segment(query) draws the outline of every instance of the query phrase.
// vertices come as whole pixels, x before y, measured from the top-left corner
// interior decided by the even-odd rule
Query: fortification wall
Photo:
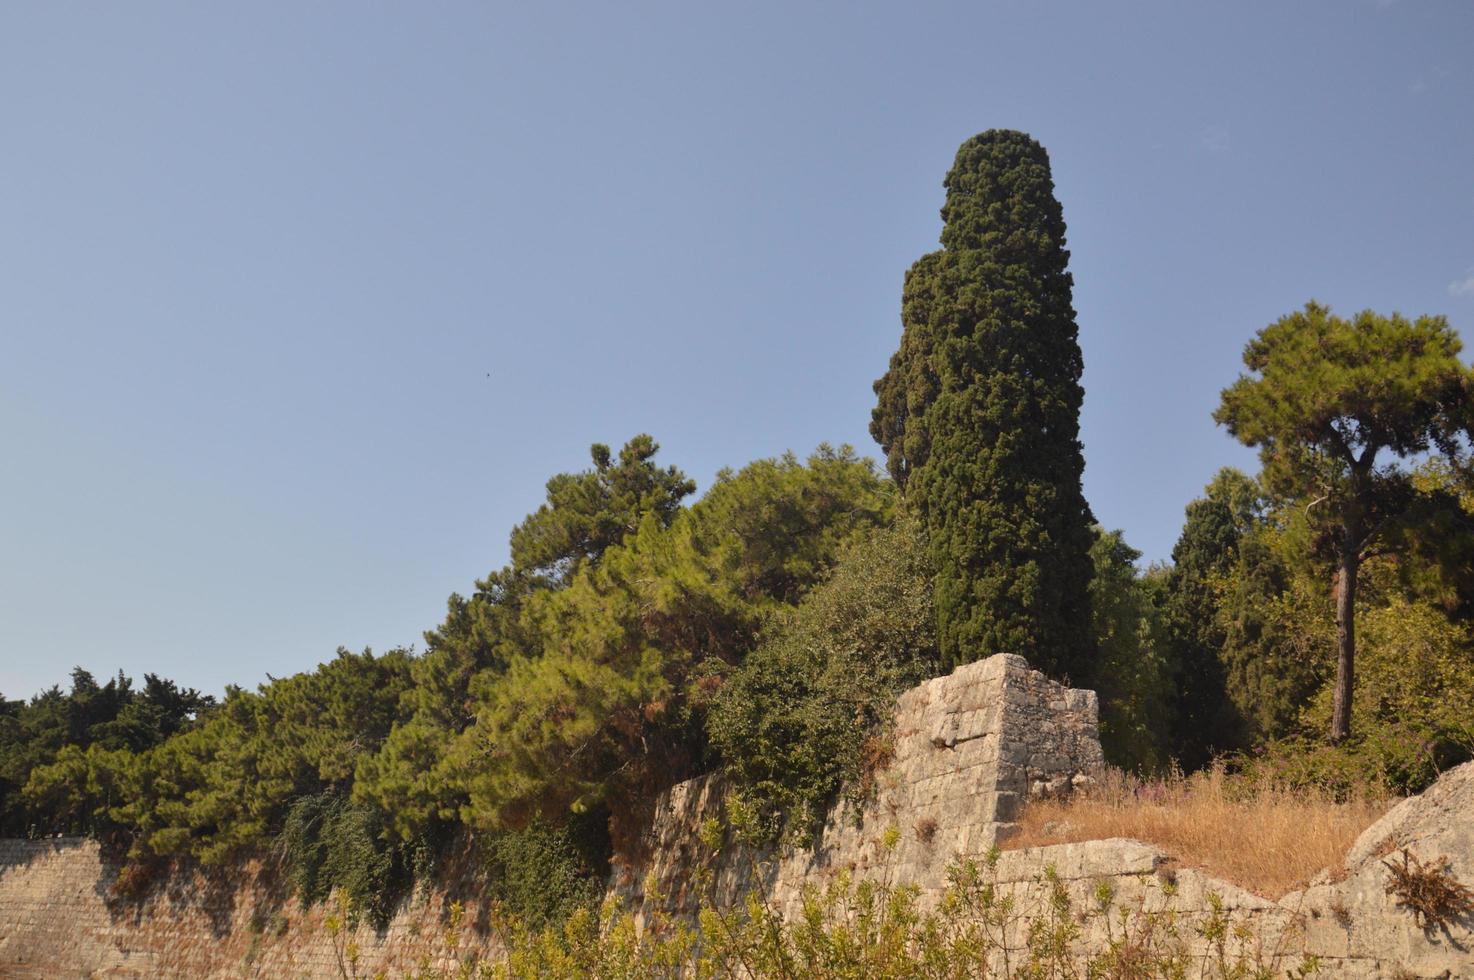
[[[33,841],[0,839],[0,979],[37,980],[78,977],[139,978],[298,978],[332,980],[345,976],[409,976],[426,964],[453,974],[458,958],[469,952],[485,957],[496,951],[483,904],[463,887],[463,877],[453,869],[436,887],[409,900],[383,931],[365,924],[334,930],[328,925],[333,906],[305,908],[285,895],[279,877],[256,861],[228,872],[207,873],[197,868],[176,869],[137,902],[116,897],[117,864],[107,859],[95,842],[73,837]],[[451,902],[464,900],[460,925],[452,929]]]
[[[609,891],[647,921],[656,912],[686,916],[704,902],[732,903],[755,887],[789,917],[800,911],[805,887],[822,886],[839,873],[919,885],[922,906],[935,906],[945,886],[947,869],[958,857],[980,859],[1009,832],[1017,809],[1030,794],[1067,792],[1100,765],[1095,694],[1054,685],[1015,656],[974,663],[905,693],[897,702],[895,758],[877,777],[877,793],[857,814],[836,805],[813,847],[755,850],[731,839],[715,850],[700,842],[703,823],[726,820],[720,785],[710,777],[679,784],[659,799],[645,858],[616,871]],[[177,869],[140,903],[114,898],[116,869],[91,841],[0,841],[0,977],[272,977],[409,976],[428,965],[450,972],[461,957],[493,957],[497,944],[467,862],[454,863],[441,882],[406,903],[385,930],[329,928],[330,907],[305,909],[284,895],[279,877],[257,862],[223,875]],[[1172,929],[1198,957],[1214,957],[1218,935],[1229,953],[1288,971],[1313,954],[1326,977],[1474,977],[1474,921],[1426,931],[1388,894],[1385,855],[1404,847],[1424,861],[1444,857],[1455,878],[1474,883],[1474,766],[1473,762],[1447,774],[1428,792],[1399,805],[1361,836],[1342,868],[1330,869],[1309,888],[1274,902],[1193,870],[1175,868],[1171,855],[1137,841],[1111,840],[1004,852],[986,875],[1015,908],[1006,945],[1022,948],[1031,915],[1046,914],[1056,886],[1069,895],[1077,916],[1079,947],[1142,939],[1141,930]],[[1116,911],[1095,915],[1104,884]],[[462,921],[451,921],[454,902],[465,903]]]
[[[1019,808],[1029,794],[1066,792],[1102,766],[1096,695],[1092,691],[1067,689],[1031,669],[1021,656],[1000,655],[964,666],[905,692],[897,701],[893,761],[875,776],[876,793],[858,812],[842,801],[833,806],[814,845],[806,848],[755,849],[737,842],[729,831],[717,854],[699,843],[698,831],[709,819],[728,827],[720,780],[706,776],[677,785],[659,799],[642,860],[617,870],[611,888],[621,900],[644,916],[656,910],[678,915],[693,913],[701,901],[730,904],[756,886],[789,914],[796,912],[804,883],[839,868],[886,881],[916,883],[929,895],[942,889],[948,864],[957,856],[981,856],[1012,829]],[[899,836],[892,847],[883,845],[890,829]],[[695,866],[704,872],[699,893]]]
[[[822,887],[837,874],[917,885],[922,909],[935,908],[947,885],[947,869],[960,859],[983,862],[988,851],[1009,834],[1017,809],[1029,796],[1069,792],[1101,765],[1095,693],[1064,688],[1030,669],[1022,658],[1003,655],[966,666],[907,692],[897,701],[895,761],[878,776],[876,798],[856,814],[837,803],[812,847],[753,849],[726,837],[715,852],[699,840],[704,823],[728,824],[720,782],[708,776],[677,785],[659,800],[648,840],[649,857],[616,873],[611,890],[647,921],[654,915],[689,916],[703,904],[729,905],[754,888],[791,920],[799,915],[805,888]],[[1004,851],[983,875],[1015,909],[1003,945],[1022,950],[1032,921],[1049,913],[1055,878],[1071,901],[1080,949],[1100,950],[1112,943],[1144,941],[1148,932],[1170,930],[1198,961],[1219,957],[1266,966],[1282,977],[1312,956],[1320,963],[1322,977],[1474,979],[1474,920],[1427,931],[1388,892],[1385,856],[1404,847],[1425,862],[1444,856],[1455,879],[1474,883],[1474,762],[1449,772],[1424,795],[1405,801],[1362,835],[1341,868],[1327,869],[1310,888],[1273,901],[1177,863],[1171,854],[1138,841],[1118,839]],[[1110,891],[1111,913],[1101,914],[1102,885]]]

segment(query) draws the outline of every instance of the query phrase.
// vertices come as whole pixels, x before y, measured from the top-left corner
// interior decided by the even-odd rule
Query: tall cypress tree
[[[1083,458],[1078,437],[1082,370],[1061,207],[1055,198],[1047,153],[1024,133],[993,129],[964,142],[945,181],[941,250],[923,256],[909,271],[904,284],[901,345],[875,389],[878,399],[870,430],[886,454],[888,468],[923,520],[938,569],[935,600],[944,662],[957,665],[1003,651],[1024,655],[1039,669],[1080,682],[1090,681],[1091,640],[1088,596],[1092,516],[1081,491]]]

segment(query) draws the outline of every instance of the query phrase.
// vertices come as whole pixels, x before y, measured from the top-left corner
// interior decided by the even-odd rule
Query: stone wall
[[[0,840],[0,979],[37,980],[78,977],[171,978],[283,977],[333,980],[346,975],[404,977],[427,964],[451,973],[459,957],[471,952],[484,957],[493,954],[496,942],[485,921],[483,904],[461,887],[468,878],[453,866],[436,888],[410,899],[383,931],[365,924],[335,932],[325,924],[331,907],[304,908],[285,896],[278,876],[255,862],[227,873],[208,873],[192,868],[177,869],[156,885],[142,903],[118,899],[113,886],[119,868],[90,840],[62,838],[35,841]],[[451,902],[465,899],[459,928],[451,928]]]
[[[1046,867],[1056,870],[1077,910],[1093,908],[1102,882],[1110,886],[1117,910],[1131,911],[1135,929],[1144,929],[1151,920],[1170,923],[1198,958],[1213,958],[1217,951],[1198,930],[1216,916],[1224,922],[1227,957],[1269,966],[1281,977],[1311,955],[1320,963],[1318,976],[1351,980],[1419,980],[1474,980],[1474,918],[1469,917],[1447,929],[1425,928],[1387,891],[1390,873],[1384,861],[1396,859],[1404,849],[1425,863],[1445,859],[1451,876],[1464,883],[1474,883],[1474,762],[1450,771],[1425,793],[1402,802],[1360,836],[1341,866],[1325,870],[1308,888],[1271,901],[1191,868],[1177,868],[1170,854],[1137,841],[1118,839],[1007,851],[1000,856],[995,874],[1002,894],[1012,895],[1021,910],[1041,910],[1048,896],[1041,874]],[[1078,946],[1101,950],[1108,940],[1105,916],[1086,920]]]
[[[776,852],[745,847],[728,837],[717,855],[706,854],[696,831],[709,819],[726,826],[720,781],[706,776],[676,786],[660,798],[643,859],[616,871],[613,892],[642,915],[654,911],[645,890],[650,885],[662,911],[686,915],[702,901],[730,903],[755,886],[788,911],[796,908],[803,883],[824,872],[842,868],[867,876],[915,883],[934,893],[942,887],[947,866],[956,855],[982,855],[1013,828],[1018,809],[1029,794],[1068,791],[1102,766],[1095,692],[1065,688],[1031,669],[1021,656],[1000,655],[964,666],[903,693],[896,704],[894,758],[877,776],[875,797],[856,814],[844,801],[833,806],[813,847]],[[710,878],[710,886],[697,893],[691,871],[699,864]],[[889,828],[900,835],[894,847],[880,846]]]
[[[1016,810],[1028,796],[1069,792],[1101,764],[1094,693],[1064,688],[1030,669],[1020,657],[1000,656],[966,666],[907,692],[897,701],[895,761],[879,777],[876,799],[855,814],[836,804],[813,847],[754,850],[726,838],[716,853],[699,841],[702,824],[727,822],[720,783],[709,776],[678,785],[660,799],[650,833],[648,857],[616,873],[611,890],[640,915],[688,916],[702,904],[726,905],[754,889],[791,919],[799,912],[804,886],[821,886],[836,873],[920,886],[920,906],[934,908],[946,887],[946,870],[958,859],[982,860],[993,845],[1008,836]],[[1031,916],[1046,912],[1052,885],[1043,877],[1049,868],[1066,889],[1081,926],[1079,948],[1099,950],[1127,929],[1171,928],[1199,960],[1219,955],[1201,929],[1224,922],[1224,956],[1272,968],[1279,977],[1314,955],[1325,977],[1474,980],[1474,920],[1427,932],[1388,894],[1385,856],[1404,847],[1424,862],[1444,856],[1455,879],[1474,884],[1474,762],[1450,772],[1425,794],[1401,803],[1360,837],[1341,868],[1327,869],[1309,889],[1271,900],[1177,863],[1171,854],[1138,841],[1118,839],[1004,851],[987,876],[1018,910],[1008,944],[1022,948]],[[1090,915],[1104,883],[1114,902],[1111,916]]]
[[[905,693],[897,703],[894,759],[877,777],[876,797],[856,814],[836,805],[813,847],[757,851],[728,839],[715,852],[700,841],[703,824],[723,830],[726,818],[720,785],[710,777],[685,782],[662,796],[647,838],[648,856],[615,872],[610,891],[645,919],[656,911],[686,915],[704,902],[730,903],[755,887],[788,916],[797,912],[805,885],[822,885],[837,872],[920,885],[922,905],[934,906],[945,885],[945,870],[958,857],[980,858],[1009,833],[1018,807],[1032,794],[1068,792],[1100,765],[1095,695],[1051,683],[1016,657],[1003,656],[967,666]],[[438,885],[406,903],[386,929],[333,933],[322,907],[304,909],[284,896],[278,877],[256,862],[223,875],[187,868],[173,872],[139,904],[112,898],[116,869],[91,841],[0,841],[0,977],[272,977],[407,976],[426,964],[447,970],[464,956],[494,956],[495,944],[467,857],[454,860]],[[1080,912],[1094,907],[1103,883],[1128,918],[1083,915],[1079,945],[1097,949],[1127,928],[1173,928],[1199,957],[1214,953],[1199,929],[1216,917],[1227,922],[1228,953],[1287,970],[1308,953],[1320,957],[1323,977],[1474,979],[1474,922],[1456,923],[1449,931],[1424,930],[1387,892],[1386,857],[1404,848],[1425,862],[1444,857],[1456,879],[1474,883],[1474,769],[1474,762],[1447,774],[1425,794],[1400,804],[1360,837],[1341,868],[1329,869],[1308,888],[1273,902],[1192,869],[1176,869],[1172,855],[1137,841],[1111,840],[1003,852],[989,873],[998,891],[1016,902],[1011,944],[1022,945],[1030,914],[1048,905],[1050,870]],[[463,901],[466,914],[453,928],[451,907]],[[350,946],[357,951],[357,966],[349,970]]]

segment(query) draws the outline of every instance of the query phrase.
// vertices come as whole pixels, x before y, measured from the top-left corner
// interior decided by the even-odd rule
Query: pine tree
[[[994,129],[964,142],[947,177],[941,250],[925,255],[908,271],[903,292],[903,338],[885,376],[878,380],[871,432],[886,453],[888,469],[922,516],[937,567],[936,604],[944,664],[958,664],[1001,652],[1016,652],[1050,673],[1084,683],[1090,679],[1091,639],[1088,591],[1091,575],[1092,516],[1081,491],[1083,458],[1078,437],[1083,388],[1064,225],[1045,149],[1024,133]]]
[[[1350,737],[1354,687],[1356,593],[1361,562],[1394,542],[1409,520],[1421,515],[1412,474],[1398,463],[1436,452],[1455,470],[1468,465],[1468,436],[1474,416],[1474,373],[1459,360],[1463,344],[1443,316],[1423,316],[1414,321],[1366,310],[1345,321],[1314,301],[1261,330],[1243,351],[1248,372],[1225,390],[1214,418],[1242,443],[1259,448],[1265,486],[1276,500],[1301,502],[1318,551],[1336,565],[1337,677],[1329,740],[1336,744]]]

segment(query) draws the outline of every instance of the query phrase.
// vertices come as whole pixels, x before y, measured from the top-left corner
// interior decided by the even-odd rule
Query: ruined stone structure
[[[843,868],[888,881],[915,883],[928,892],[941,889],[948,863],[957,855],[982,855],[1010,831],[1019,808],[1029,794],[1066,792],[1087,780],[1103,763],[1098,736],[1098,703],[1093,691],[1067,689],[1030,668],[1021,656],[1001,655],[968,665],[907,691],[897,700],[893,762],[877,775],[875,796],[857,814],[843,801],[834,804],[813,847],[755,851],[728,839],[717,855],[702,855],[696,832],[708,819],[727,824],[719,779],[704,777],[678,785],[660,799],[643,859],[615,872],[614,892],[632,908],[645,910],[647,884],[662,896],[662,912],[691,913],[700,901],[730,904],[756,886],[787,911],[795,910],[803,884],[821,872]],[[697,861],[704,862],[712,883],[698,894],[690,871]],[[890,828],[899,835],[893,847],[882,846]]]
[[[875,797],[856,814],[837,804],[812,847],[757,850],[739,845],[730,834],[715,851],[701,840],[703,828],[723,828],[726,814],[718,782],[707,777],[680,784],[661,797],[647,840],[647,855],[616,870],[610,891],[640,915],[691,913],[701,902],[731,902],[755,887],[787,915],[797,911],[804,886],[822,885],[837,872],[919,885],[922,905],[935,904],[954,858],[982,855],[1007,834],[1017,809],[1032,794],[1069,792],[1101,764],[1094,694],[1053,684],[1016,657],[998,656],[907,691],[897,703],[894,758],[877,776]],[[116,871],[89,841],[0,841],[0,978],[102,977],[275,977],[404,976],[426,962],[449,969],[463,956],[494,956],[496,940],[466,869],[452,870],[435,887],[406,904],[384,931],[330,929],[324,908],[302,909],[255,863],[224,876],[179,870],[137,904],[111,894]],[[1404,848],[1425,862],[1446,856],[1453,877],[1474,884],[1474,762],[1446,774],[1429,792],[1399,804],[1361,836],[1340,868],[1327,869],[1309,888],[1272,901],[1175,863],[1169,854],[1137,841],[1112,840],[1005,851],[988,874],[1025,916],[1048,903],[1048,868],[1081,910],[1091,907],[1103,882],[1136,923],[1170,922],[1196,955],[1212,956],[1211,942],[1197,931],[1215,916],[1228,923],[1229,945],[1253,943],[1253,957],[1284,972],[1314,954],[1325,977],[1474,979],[1474,921],[1426,931],[1388,892],[1385,857]],[[1083,921],[1080,944],[1095,949],[1105,942],[1105,916]],[[448,915],[457,898],[467,903],[461,922]],[[1021,917],[1014,926],[1018,945],[1029,922]]]

